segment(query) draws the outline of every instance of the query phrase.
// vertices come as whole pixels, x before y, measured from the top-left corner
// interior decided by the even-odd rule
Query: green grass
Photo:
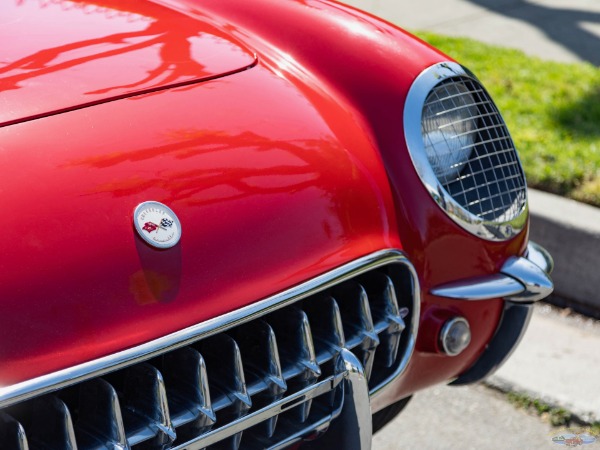
[[[527,395],[519,393],[509,392],[507,395],[509,402],[518,408],[527,410],[533,413],[548,419],[552,426],[570,426],[572,414],[568,411],[562,408],[554,408],[539,399],[535,399]]]
[[[539,399],[534,398],[526,394],[515,392],[508,392],[506,395],[509,402],[519,409],[524,409],[530,413],[535,414],[547,421],[554,427],[576,427],[581,429],[581,432],[585,432],[594,436],[600,436],[600,422],[596,422],[590,423],[581,421],[579,418],[575,418],[571,412],[563,408],[554,407]]]
[[[464,38],[453,38],[419,31],[418,36],[448,54],[475,73],[493,97],[506,121],[520,154],[530,186],[600,206],[600,69],[586,63],[566,64],[547,61],[526,55],[520,51],[490,45]]]

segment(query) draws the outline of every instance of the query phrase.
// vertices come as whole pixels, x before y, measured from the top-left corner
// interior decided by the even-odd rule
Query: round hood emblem
[[[149,201],[139,204],[134,211],[134,224],[135,228],[142,239],[152,246],[163,249],[173,247],[179,242],[181,235],[181,225],[179,220],[173,211],[168,207],[161,203],[153,201]]]

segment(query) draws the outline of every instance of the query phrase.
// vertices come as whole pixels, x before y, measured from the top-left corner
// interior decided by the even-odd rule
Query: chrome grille
[[[412,324],[418,312],[414,274],[408,263],[382,265],[339,283],[311,289],[310,293],[275,310],[272,306],[252,314],[252,320],[244,319],[215,333],[200,335],[178,348],[155,353],[153,357],[113,371],[104,369],[101,376],[88,376],[86,380],[3,408],[0,414],[0,447],[10,449],[46,448],[59,449],[158,449],[189,448],[280,448],[304,439],[313,439],[340,416],[344,402],[344,374],[340,370],[340,359],[344,352],[351,351],[362,364],[372,393],[398,374],[414,344],[414,337],[404,329]]]
[[[526,203],[526,184],[524,174],[511,138],[502,118],[488,94],[476,80],[464,76],[446,79],[433,88],[427,97],[423,109],[423,121],[437,121],[440,140],[425,138],[425,149],[436,175],[446,190],[457,203],[471,213],[487,222],[509,222],[521,214]],[[444,157],[449,148],[456,148],[456,151],[465,152],[465,160],[452,165],[451,177],[440,177],[440,173],[444,170],[448,171],[448,160]],[[458,111],[462,111],[468,118],[446,120]]]

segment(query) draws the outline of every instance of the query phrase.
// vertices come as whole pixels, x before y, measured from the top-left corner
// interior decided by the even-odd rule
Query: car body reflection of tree
[[[206,52],[216,46],[219,50],[242,51],[232,44],[229,32],[222,27],[216,26],[206,17],[199,17],[201,13],[195,12],[193,17],[152,2],[129,0],[101,0],[95,1],[81,0],[48,2],[20,0],[3,6],[3,15],[11,18],[41,23],[53,20],[64,25],[75,24],[88,27],[87,34],[98,34],[97,37],[55,45],[41,42],[18,44],[21,53],[17,59],[0,62],[0,86],[2,91],[17,89],[36,79],[49,75],[70,71],[79,75],[81,70],[90,70],[94,66],[86,64],[117,56],[130,56],[131,66],[125,70],[130,76],[141,77],[124,84],[113,84],[86,92],[87,96],[111,93],[121,94],[123,90],[150,90],[169,84],[212,76],[221,70],[214,51]],[[209,52],[209,62],[204,59]]]

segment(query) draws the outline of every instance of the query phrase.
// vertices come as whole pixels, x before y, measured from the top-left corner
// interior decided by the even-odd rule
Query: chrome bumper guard
[[[455,386],[476,383],[491,375],[507,360],[523,337],[533,311],[533,303],[550,295],[553,290],[553,284],[549,276],[553,268],[553,262],[549,252],[531,241],[524,256],[509,258],[502,268],[499,274],[444,285],[432,290],[433,294],[454,299],[475,301],[501,298],[505,300],[501,319],[495,334],[477,361],[466,371],[449,384]]]
[[[549,253],[537,244],[530,242],[524,257],[512,257],[507,260],[498,274],[468,279],[442,285],[432,289],[431,293],[437,296],[460,300],[476,301],[500,298],[517,303],[532,303],[547,297],[553,290],[553,283],[549,276],[553,268],[553,262]]]
[[[343,374],[345,380],[343,408],[336,420],[332,422],[327,431],[321,438],[314,442],[308,441],[301,446],[303,450],[313,450],[328,448],[339,448],[350,450],[371,450],[372,432],[372,419],[368,384],[362,364],[354,354],[346,349],[342,349],[337,367],[338,371]]]

